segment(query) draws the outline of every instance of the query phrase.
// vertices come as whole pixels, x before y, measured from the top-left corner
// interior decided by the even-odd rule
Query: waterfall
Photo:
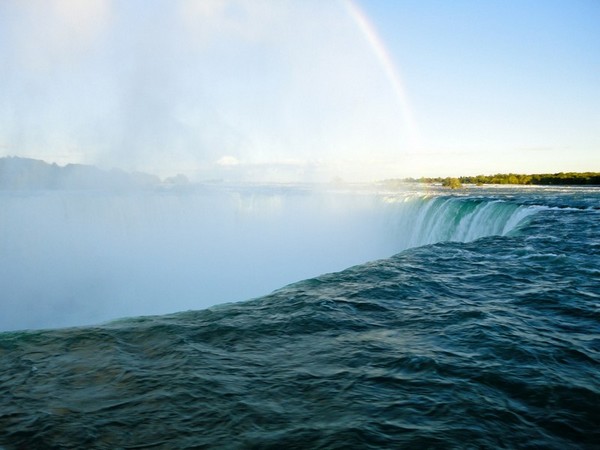
[[[490,235],[505,235],[536,209],[505,201],[483,198],[402,194],[392,198],[369,191],[321,191],[305,187],[197,187],[182,190],[86,191],[78,190],[0,191],[0,283],[2,287],[3,313],[0,323],[0,330],[92,324],[125,316],[160,314],[191,309],[200,309],[220,303],[244,300],[264,294],[290,283],[395,254],[407,248],[445,241],[467,241]]]

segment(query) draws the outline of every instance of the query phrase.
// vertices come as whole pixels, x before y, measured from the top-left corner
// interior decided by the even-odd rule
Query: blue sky
[[[505,1],[407,2],[413,7],[406,7],[406,2],[363,2],[402,72],[421,131],[425,153],[430,154],[429,166],[437,173],[446,166],[452,173],[472,173],[502,171],[529,172],[572,170],[600,170],[600,1],[528,1]]]
[[[597,0],[443,1],[389,1],[147,0],[7,0],[0,3],[0,154],[33,157],[62,164],[73,162],[153,172],[166,176],[181,172],[194,179],[293,181],[326,181],[335,177],[362,181],[409,176],[437,176],[505,172],[600,171],[600,4]]]

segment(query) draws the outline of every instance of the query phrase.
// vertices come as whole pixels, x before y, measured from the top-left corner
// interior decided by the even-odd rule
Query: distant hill
[[[139,172],[129,173],[118,169],[108,170],[103,170],[94,166],[77,164],[69,164],[65,166],[61,166],[34,159],[15,157],[2,157],[0,161],[0,190],[52,189],[57,190],[84,190],[107,189],[112,190],[150,188],[160,185],[161,181],[157,176]]]

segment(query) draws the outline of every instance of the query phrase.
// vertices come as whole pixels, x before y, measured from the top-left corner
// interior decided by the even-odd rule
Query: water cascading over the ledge
[[[395,216],[398,221],[399,244],[402,250],[407,248],[447,241],[468,242],[482,237],[496,235],[505,235],[513,230],[528,216],[535,212],[535,208],[520,205],[500,200],[451,197],[437,197],[429,198],[415,197],[402,204],[396,212]]]
[[[512,230],[535,209],[504,201],[454,197],[411,195],[382,196],[373,193],[325,192],[290,187],[286,188],[211,189],[136,193],[47,191],[34,193],[2,193],[4,210],[0,219],[1,283],[7,303],[0,325],[1,330],[90,324],[125,316],[159,314],[190,309],[200,309],[219,303],[244,300],[265,294],[286,284],[394,254],[407,248],[443,241],[467,241],[490,235],[504,235]]]

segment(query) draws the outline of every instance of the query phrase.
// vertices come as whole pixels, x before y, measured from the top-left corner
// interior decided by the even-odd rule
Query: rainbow
[[[420,145],[420,141],[418,129],[399,69],[397,68],[384,43],[366,14],[360,7],[355,0],[341,0],[350,16],[359,29],[373,51],[383,70],[398,101],[406,131],[408,142],[412,149],[417,149]]]

